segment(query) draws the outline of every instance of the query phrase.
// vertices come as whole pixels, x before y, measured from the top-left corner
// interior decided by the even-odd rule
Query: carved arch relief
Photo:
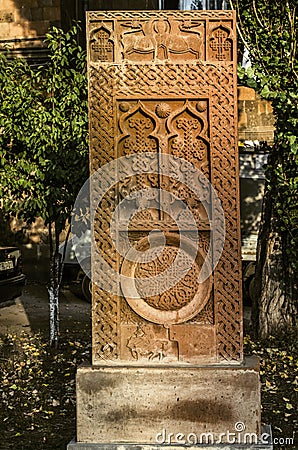
[[[118,101],[118,124],[119,136],[117,140],[117,154],[121,156],[150,151],[156,154],[157,159],[163,152],[172,154],[178,158],[183,158],[197,166],[202,170],[204,166],[207,177],[209,173],[209,152],[208,99],[188,99],[184,100],[178,99],[139,100],[125,99]],[[151,297],[152,287],[150,281],[146,288],[141,288],[138,278],[144,279],[165,270],[167,262],[173,262],[177,254],[177,243],[180,239],[175,235],[170,235],[164,254],[150,263],[130,265],[128,253],[122,264],[122,273],[129,277],[122,287],[124,295],[130,306],[137,313],[149,321],[157,323],[179,323],[187,321],[197,315],[203,308],[210,297],[212,285],[209,279],[207,284],[200,285],[192,280],[198,278],[202,262],[206,254],[200,250],[194,265],[177,286],[161,294]],[[120,198],[138,189],[145,187],[158,187],[175,193],[180,198],[180,205],[175,205],[175,198],[167,208],[169,212],[179,208],[179,220],[188,225],[181,210],[181,200],[192,212],[198,223],[207,220],[207,214],[200,200],[194,200],[192,193],[182,184],[172,180],[155,177],[137,175],[123,182],[119,185]],[[147,201],[148,210],[133,215],[134,229],[148,226],[148,221],[155,221],[156,228],[169,226],[172,219],[160,210],[157,214],[160,199],[143,196],[142,202]],[[129,218],[129,206],[120,218],[118,223],[122,223]],[[148,241],[144,238],[136,242],[136,248],[142,249]],[[131,210],[135,211],[138,206],[137,200],[131,200]],[[167,274],[174,280],[178,278],[175,272]],[[187,254],[183,254],[182,260],[187,260]],[[142,314],[137,308],[142,305]],[[173,172],[181,168],[173,168]],[[129,293],[134,293],[131,299]]]
[[[114,45],[113,30],[106,25],[102,23],[102,25],[92,31],[90,35],[90,45],[91,61],[96,62],[100,61],[103,62],[109,62],[114,61]]]
[[[208,127],[206,119],[203,115],[199,114],[198,110],[192,106],[188,100],[187,100],[182,108],[173,112],[169,117],[167,121],[167,127],[170,133],[169,144],[170,152],[175,156],[183,158],[190,162],[195,163],[195,160],[202,161],[206,158],[206,153],[208,149],[209,141],[207,134]]]
[[[118,157],[148,151],[155,153],[157,158],[161,157],[162,153],[169,153],[178,158],[182,158],[193,164],[209,179],[210,175],[210,149],[208,119],[209,110],[208,99],[187,99],[147,100],[149,99],[137,100],[126,99],[118,101],[118,124],[119,136],[116,141],[117,153]],[[207,220],[207,215],[204,207],[200,201],[195,199],[190,190],[181,183],[170,180],[166,177],[154,175],[138,175],[134,178],[121,183],[120,194],[122,188],[123,193],[122,197],[138,189],[146,187],[166,189],[171,192],[176,192],[180,199],[189,207],[198,223]],[[169,223],[171,219],[166,214],[153,212],[153,206],[157,209],[162,198],[156,199],[151,204],[151,211],[149,216],[147,211],[136,215],[135,220],[159,218],[165,220]],[[172,205],[167,204],[167,210],[173,210],[176,206],[174,201]],[[202,191],[202,197],[206,202],[208,200]],[[181,169],[173,167],[172,172]],[[169,201],[163,199],[164,203]]]
[[[140,101],[134,102],[123,101],[119,103],[119,109],[120,117],[118,122],[119,136],[116,144],[118,157],[139,153],[148,152],[153,152],[152,159],[157,158],[158,152],[158,141],[156,136],[157,126],[157,119],[150,109],[146,108],[143,102]],[[119,200],[145,187],[158,188],[158,175],[154,174],[137,174],[126,179],[119,183],[118,190],[118,194]],[[136,214],[133,220],[138,221],[159,220],[159,215],[158,210],[159,202],[158,193],[151,198],[148,198],[147,205],[141,205],[148,207],[141,212]],[[118,222],[128,221],[130,217],[131,211],[136,211],[137,207],[141,206],[137,199],[133,198],[126,202],[127,208],[121,208],[121,215]],[[144,194],[141,199],[144,203]]]
[[[168,149],[169,153],[178,158],[182,158],[190,162],[204,174],[208,180],[210,177],[210,148],[208,122],[207,101],[191,102],[188,99],[184,104],[170,115],[167,122],[167,127],[169,131],[169,136]],[[190,189],[180,182],[172,180],[168,180],[168,189],[177,193],[179,197],[192,212],[198,227],[201,226],[202,221],[208,221],[208,216],[201,200],[209,202],[209,196],[202,191],[200,200],[195,198]],[[193,174],[189,173],[187,176],[190,186],[192,183],[191,178]],[[173,166],[172,170],[173,174],[177,169]],[[175,201],[170,208],[175,209]]]
[[[119,106],[120,111],[125,112],[121,116],[118,124],[121,134],[118,141],[118,155],[120,156],[149,151],[157,151],[157,140],[155,137],[157,122],[156,118],[148,108],[139,100],[136,105],[132,108],[129,102],[121,102]]]
[[[191,162],[199,161],[203,161],[205,156],[203,150],[204,147],[209,148],[208,109],[208,100],[201,100],[191,99],[184,100],[178,99],[156,100],[150,100],[146,99],[140,100],[125,99],[118,102],[118,124],[119,134],[117,138],[117,155],[120,156],[147,151],[169,152],[176,156],[180,156]],[[179,152],[177,144],[179,141]]]

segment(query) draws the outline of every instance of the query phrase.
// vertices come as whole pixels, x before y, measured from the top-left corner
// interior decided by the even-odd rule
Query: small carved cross
[[[210,45],[213,51],[217,52],[216,55],[216,59],[220,61],[222,61],[228,59],[225,52],[229,52],[231,49],[231,44],[229,40],[227,38],[227,33],[222,30],[219,30],[214,33],[214,37],[215,37],[212,41]]]
[[[101,61],[107,61],[111,60],[110,55],[113,51],[113,45],[111,41],[110,42],[107,33],[103,30],[102,30],[97,34],[96,39],[96,40],[92,45],[92,47],[93,51],[99,54],[98,56]]]

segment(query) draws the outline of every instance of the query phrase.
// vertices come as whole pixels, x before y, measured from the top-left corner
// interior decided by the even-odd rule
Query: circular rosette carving
[[[170,115],[171,111],[169,104],[165,103],[161,102],[163,103],[159,103],[156,107],[156,110],[155,110],[158,117],[162,118],[166,118]]]
[[[127,102],[121,102],[119,106],[119,108],[122,112],[126,112],[129,111],[130,107],[130,104]]]
[[[123,276],[121,286],[123,294],[131,308],[140,316],[149,321],[167,326],[173,324],[182,323],[196,316],[203,308],[209,299],[212,287],[212,280],[211,276],[202,283],[198,282],[199,275],[205,260],[205,256],[201,249],[195,248],[193,243],[185,237],[168,233],[165,237],[165,246],[164,242],[164,236],[157,236],[149,242],[147,237],[140,239],[135,248],[139,252],[145,251],[147,261],[136,262],[133,247],[129,250],[122,265],[121,272]],[[163,277],[164,272],[167,279],[167,286],[170,280],[170,288],[164,292],[163,285],[165,285]],[[190,256],[195,250],[196,256],[195,260]],[[180,241],[184,241],[182,247]],[[179,263],[175,264],[178,259]]]

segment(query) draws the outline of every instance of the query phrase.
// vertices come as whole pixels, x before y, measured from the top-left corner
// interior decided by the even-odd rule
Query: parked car
[[[77,259],[76,255],[76,251],[78,252],[77,246],[70,238],[67,243],[65,254],[64,262],[63,277],[63,283],[68,284],[71,291],[75,294],[81,297],[85,300],[91,303],[91,282],[89,277],[85,274],[80,265]],[[88,260],[88,265],[90,265],[90,249],[91,241],[90,234],[92,233],[88,229],[82,236],[80,240],[80,247],[82,254],[81,256],[87,260]],[[63,256],[65,245],[64,241],[59,248],[59,253]]]
[[[0,247],[0,302],[10,300],[22,294],[22,290],[25,283],[26,278],[22,271],[22,263],[21,254],[20,250],[16,247]]]

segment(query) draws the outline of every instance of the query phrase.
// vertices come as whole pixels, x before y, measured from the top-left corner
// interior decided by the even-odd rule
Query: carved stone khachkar
[[[93,341],[93,365],[109,360],[134,360],[159,358],[155,351],[148,348],[155,345],[153,337],[164,342],[164,357],[192,363],[232,361],[242,362],[242,333],[240,252],[237,174],[236,106],[235,33],[232,12],[176,12],[112,12],[108,13],[90,12],[89,17],[89,56],[91,167],[92,171],[116,158],[143,151],[162,152],[185,159],[195,165],[212,183],[222,203],[226,220],[226,240],[223,254],[214,274],[213,282],[193,317],[177,325],[173,323],[167,330],[162,325],[154,325],[154,320],[146,321],[129,304],[125,298],[116,296],[110,297],[100,289],[94,288]],[[210,228],[203,208],[181,184],[154,177],[136,176],[134,180],[129,180],[120,187],[120,196],[143,186],[166,189],[176,193],[185,201],[195,217],[201,238],[201,254],[207,253]],[[106,197],[108,208],[98,219],[95,231],[97,240],[110,264],[116,268],[124,264],[113,248],[109,231],[111,216],[118,197],[111,192]],[[168,232],[175,230],[167,218],[148,210],[130,225],[131,238],[142,247],[148,229],[158,229]],[[176,309],[191,300],[198,288],[194,283],[195,277],[189,276],[187,281],[190,292],[186,295],[179,295],[179,286],[169,291],[156,309],[157,315],[160,309],[171,311],[174,303]],[[132,351],[130,344],[137,333],[138,337],[138,351]],[[175,245],[170,245],[164,256],[167,260],[175,251]],[[138,267],[136,272],[145,271],[149,277],[153,268]],[[96,258],[93,260],[93,279],[99,276],[96,271]],[[189,335],[197,345],[190,350]]]
[[[93,345],[92,368],[79,369],[77,380],[78,423],[77,440],[81,442],[104,444],[156,444],[156,435],[164,428],[174,433],[211,432],[215,438],[228,430],[233,431],[236,422],[244,422],[248,432],[260,434],[260,408],[258,367],[255,362],[243,362],[239,208],[237,138],[237,98],[235,19],[232,11],[112,11],[106,12],[89,12],[87,17],[91,174],[107,163],[151,151],[153,166],[162,166],[166,154],[171,173],[183,172],[183,166],[175,163],[182,158],[200,171],[213,187],[224,211],[225,223],[225,239],[222,254],[212,274],[201,283],[197,281],[208,252],[215,226],[218,233],[224,233],[221,222],[217,224],[211,197],[205,194],[198,200],[192,192],[191,184],[155,171],[142,172],[136,163],[131,174],[107,190],[94,221],[94,245],[92,253],[93,307]],[[140,252],[148,250],[150,230],[163,231],[165,246],[160,254],[160,238],[153,240],[153,261],[131,262],[129,252],[120,254],[115,247],[111,230],[115,208],[129,195],[128,205],[136,210],[126,230],[120,212],[116,219],[116,242],[125,250],[125,230],[131,247]],[[195,259],[190,264],[187,244],[179,265],[190,266],[186,274],[164,292],[159,291],[158,276],[167,270],[167,280],[177,279],[177,270],[172,267],[182,241],[191,241],[195,230],[198,234]],[[117,293],[102,289],[100,280],[107,275],[101,271],[96,248],[112,269],[128,277]],[[141,190],[144,209],[139,210],[133,193]],[[183,225],[180,235],[171,211]],[[94,182],[91,186],[91,197],[97,198],[97,187]],[[186,210],[191,211],[193,225],[187,225]],[[175,199],[162,195],[166,191],[175,194]],[[187,209],[180,211],[179,198]],[[206,212],[206,204],[210,206],[211,218]],[[144,288],[140,280],[148,280]]]

